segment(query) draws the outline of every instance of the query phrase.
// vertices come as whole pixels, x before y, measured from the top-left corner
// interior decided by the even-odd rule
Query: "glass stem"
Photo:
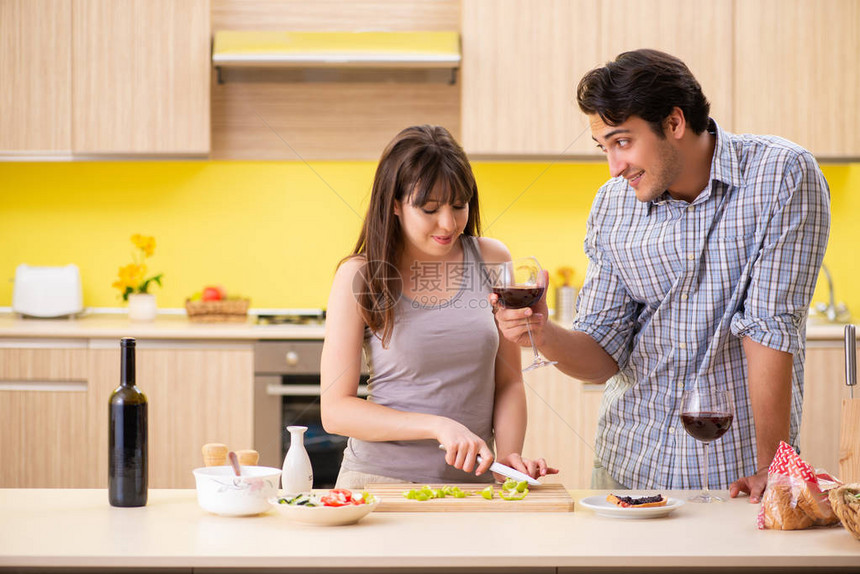
[[[705,442],[703,445],[704,454],[702,478],[703,490],[703,496],[707,498],[709,495],[709,487],[708,464],[708,453],[709,443]]]
[[[534,361],[536,362],[540,361],[540,357],[536,346],[533,337],[530,327],[530,322],[527,322],[527,329],[534,356]]]

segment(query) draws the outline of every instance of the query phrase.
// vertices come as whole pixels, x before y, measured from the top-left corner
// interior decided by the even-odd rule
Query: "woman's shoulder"
[[[477,237],[477,242],[479,246],[482,258],[485,263],[496,263],[511,260],[511,256],[510,252],[504,243],[496,239],[484,237]]]
[[[364,254],[353,254],[342,260],[337,269],[336,275],[345,274],[350,274],[363,269],[366,264],[366,258]]]
[[[352,255],[342,261],[339,265],[335,273],[333,285],[336,290],[339,287],[347,287],[351,290],[356,275],[362,272],[366,264],[366,259],[364,255]]]

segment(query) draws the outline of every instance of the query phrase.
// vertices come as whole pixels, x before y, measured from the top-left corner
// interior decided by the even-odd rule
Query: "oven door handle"
[[[313,384],[270,384],[266,386],[266,394],[272,396],[294,396],[311,397],[320,395],[320,386]],[[368,395],[366,385],[360,385],[358,389],[358,396],[366,397]]]

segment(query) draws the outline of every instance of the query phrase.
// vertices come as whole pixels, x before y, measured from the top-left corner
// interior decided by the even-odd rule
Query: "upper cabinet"
[[[598,62],[599,1],[593,0],[462,0],[462,143],[469,154],[528,155],[580,155],[594,151],[587,124],[575,104],[575,89],[580,77]]]
[[[710,114],[722,127],[731,130],[733,123],[733,69],[732,52],[733,0],[710,0],[706,2],[692,2],[684,0],[602,0],[601,5],[601,50],[598,65],[612,60],[624,51],[646,48],[657,49],[671,54],[683,60],[695,76],[711,104]]]
[[[0,0],[0,153],[7,155],[54,155],[59,156],[120,155],[206,155],[209,151],[210,20],[209,0]]]
[[[576,100],[576,87],[583,74],[628,50],[653,47],[680,57],[696,76],[711,104],[711,114],[723,128],[736,133],[775,134],[799,143],[823,159],[860,158],[860,31],[860,0],[762,0],[691,2],[687,0],[502,0],[462,0],[463,67],[462,72],[462,120],[464,146],[470,154],[503,156],[536,155],[598,157]]]
[[[427,123],[445,125],[474,157],[602,157],[591,140],[587,121],[576,105],[576,87],[583,74],[627,50],[652,47],[677,55],[689,65],[711,103],[711,115],[729,132],[780,135],[810,149],[819,159],[844,160],[860,157],[860,0],[496,0],[276,0],[0,0],[0,157],[208,156],[213,159],[278,160],[375,160],[394,135],[408,125]],[[450,71],[415,66],[414,57],[407,70],[392,65],[392,54],[331,65],[314,50],[309,61],[278,44],[277,69],[261,69],[261,56],[235,55],[229,65],[227,81],[218,84],[212,69],[211,37],[230,31],[262,38],[283,30],[318,38],[332,31],[369,31],[412,35],[461,34],[462,59],[453,84]],[[284,67],[299,59],[302,67]]]
[[[71,33],[72,9],[69,0],[0,0],[0,152],[67,154],[71,151]]]
[[[74,0],[73,52],[74,87],[73,98],[73,148],[76,154],[207,154],[209,150],[210,21],[208,0]]]
[[[558,0],[551,2],[536,0],[463,0],[463,145],[471,154],[591,156],[600,155],[591,139],[588,126],[576,103],[576,87],[585,73],[625,51],[640,48],[654,48],[672,53],[682,58],[691,68],[714,104],[712,112],[723,125],[732,123],[732,61],[731,56],[732,0],[716,0],[706,3],[694,3],[684,0],[602,0]]]
[[[736,131],[779,135],[808,147],[818,158],[860,157],[860,22],[860,0],[757,0],[736,3],[735,54],[735,119]]]

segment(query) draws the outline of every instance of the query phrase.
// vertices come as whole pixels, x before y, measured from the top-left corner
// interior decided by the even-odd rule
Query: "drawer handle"
[[[272,396],[295,396],[297,397],[320,396],[320,385],[288,384],[282,385],[274,384],[266,385],[266,394]],[[367,392],[366,385],[360,385],[358,391],[358,396],[367,396]]]
[[[0,381],[0,391],[66,392],[87,392],[87,381],[55,381],[21,380],[19,381]]]

